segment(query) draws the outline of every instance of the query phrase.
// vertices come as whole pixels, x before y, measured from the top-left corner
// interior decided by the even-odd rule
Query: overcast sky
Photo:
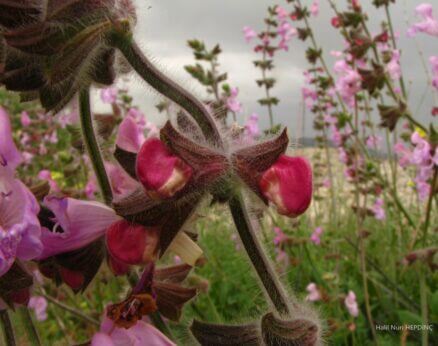
[[[138,23],[136,30],[136,39],[147,54],[167,73],[175,78],[183,85],[199,96],[204,95],[203,88],[185,72],[183,66],[193,63],[193,56],[186,43],[187,39],[197,38],[204,41],[209,47],[219,42],[223,50],[220,60],[221,70],[228,73],[230,85],[239,87],[240,93],[239,98],[244,106],[244,112],[239,116],[241,123],[251,112],[257,112],[260,116],[262,126],[266,126],[268,116],[266,110],[257,104],[257,99],[263,97],[263,90],[257,87],[254,80],[259,78],[260,71],[254,68],[252,61],[258,57],[243,39],[242,30],[243,26],[248,25],[258,31],[262,28],[267,6],[277,4],[291,8],[284,0],[273,1],[265,0],[134,0],[137,5]],[[289,52],[280,52],[275,59],[276,67],[273,74],[278,82],[272,93],[282,101],[275,109],[275,120],[291,127],[291,135],[300,136],[301,102],[301,88],[303,84],[303,71],[309,66],[304,57],[307,44],[295,38],[291,43]],[[423,1],[413,0],[397,0],[395,5],[391,6],[394,25],[400,34],[400,47],[402,51],[402,65],[404,74],[407,78],[411,109],[415,111],[424,94],[426,95],[416,116],[425,121],[431,121],[429,114],[433,101],[431,88],[427,91],[425,68],[420,62],[418,50],[414,40],[406,37],[407,21],[414,22],[413,14],[415,6]],[[331,26],[330,21],[333,14],[326,0],[321,0],[321,9],[319,17],[311,19],[318,43],[322,45],[331,67],[334,61],[327,53],[331,50],[340,50],[342,46],[341,38]],[[129,86],[135,101],[146,113],[149,119],[158,123],[165,121],[153,107],[161,98],[136,78],[132,78]],[[416,39],[424,55],[429,73],[431,69],[427,60],[430,55],[438,53],[438,39],[421,34]],[[369,0],[360,1],[371,18],[370,29],[377,33],[385,11],[376,11]],[[311,136],[311,117],[308,113],[305,122],[305,136]],[[347,1],[338,0],[339,8]],[[438,6],[434,14],[438,16]],[[310,0],[302,2],[310,4]]]

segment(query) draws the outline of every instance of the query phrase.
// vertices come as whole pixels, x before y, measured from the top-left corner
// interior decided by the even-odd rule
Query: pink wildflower
[[[407,36],[411,37],[420,32],[434,36],[438,37],[438,23],[437,19],[433,15],[433,8],[431,4],[427,3],[422,3],[416,7],[415,11],[417,16],[422,17],[422,21],[414,24],[408,29]]]
[[[348,311],[351,316],[356,317],[359,315],[359,310],[358,305],[356,300],[356,296],[354,292],[350,290],[346,298],[345,299],[344,303]]]
[[[320,236],[322,235],[323,231],[322,227],[317,227],[312,234],[310,238],[311,241],[316,245],[320,245],[321,241]]]
[[[251,28],[247,26],[246,25],[243,29],[245,39],[247,43],[251,42],[256,36],[257,38],[257,33]]]
[[[313,302],[321,300],[321,294],[316,284],[312,282],[306,288],[308,295],[306,296],[306,300],[309,301]]]

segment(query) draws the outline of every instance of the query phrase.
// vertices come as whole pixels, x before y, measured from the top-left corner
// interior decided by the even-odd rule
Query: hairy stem
[[[107,175],[102,157],[94,131],[91,111],[90,106],[90,95],[88,89],[84,89],[80,91],[79,99],[80,113],[80,118],[83,138],[90,160],[92,163],[94,172],[96,176],[105,203],[109,205],[112,201],[112,189]]]
[[[4,310],[0,310],[0,322],[2,326],[2,329],[6,346],[15,346],[16,344],[14,332],[7,309]]]
[[[35,346],[42,346],[39,335],[36,328],[34,324],[28,308],[26,307],[21,307],[18,309],[18,313],[23,327],[26,331],[30,345]]]
[[[271,265],[256,235],[247,212],[242,196],[237,194],[229,201],[229,205],[234,222],[246,251],[267,293],[276,310],[281,314],[290,314],[290,310],[286,294],[281,284],[277,278]]]
[[[111,42],[116,48],[118,48],[136,72],[152,87],[157,91],[180,106],[191,115],[198,124],[206,138],[211,141],[216,145],[222,146],[223,145],[219,132],[212,116],[203,103],[190,93],[164,74],[146,57],[130,35],[121,33],[114,33]]]

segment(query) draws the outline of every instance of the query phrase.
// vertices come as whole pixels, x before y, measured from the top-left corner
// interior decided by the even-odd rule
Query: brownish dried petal
[[[153,286],[154,292],[157,297],[157,303],[158,309],[163,316],[173,321],[179,321],[182,311],[183,305],[196,296],[197,292],[196,288],[187,288],[177,284],[155,281]]]
[[[128,329],[136,324],[142,317],[154,312],[158,309],[155,301],[151,295],[145,293],[141,293],[132,295],[127,299],[120,303],[114,304],[109,306],[107,310],[107,316],[114,322],[116,326]]]
[[[154,275],[155,280],[163,282],[176,283],[180,283],[186,279],[192,267],[186,264],[182,264],[180,265],[170,266],[156,269]]]

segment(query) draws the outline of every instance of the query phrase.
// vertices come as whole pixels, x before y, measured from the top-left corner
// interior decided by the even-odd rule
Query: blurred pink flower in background
[[[338,75],[335,85],[337,90],[345,102],[351,107],[354,105],[354,97],[361,89],[362,78],[358,72],[354,69],[344,60],[340,60],[335,63],[334,70]]]
[[[400,51],[398,50],[393,50],[391,59],[386,66],[386,71],[393,80],[397,80],[401,77],[402,73],[400,63]]]
[[[320,236],[322,235],[323,231],[322,227],[317,227],[312,234],[310,238],[311,241],[316,245],[320,245],[321,241]]]
[[[274,227],[274,230],[275,236],[273,240],[274,244],[277,246],[284,242],[284,241],[288,239],[288,238],[284,232],[283,232],[281,228],[277,227]]]
[[[28,305],[28,307],[34,310],[35,316],[38,321],[45,321],[47,318],[47,311],[48,303],[46,299],[42,296],[34,296],[30,298]]]
[[[321,294],[319,290],[318,289],[316,284],[312,282],[306,288],[308,294],[305,299],[308,301],[314,302],[317,301],[321,300]]]
[[[20,120],[21,124],[23,127],[27,127],[32,123],[31,118],[30,118],[28,113],[24,111],[21,114]]]
[[[384,220],[386,217],[385,211],[383,207],[384,205],[384,200],[381,198],[377,198],[375,201],[374,205],[371,208],[374,214],[374,217],[378,220]]]
[[[438,90],[438,56],[431,56],[429,59],[429,61],[432,67],[432,84],[434,88]]]
[[[230,96],[227,98],[226,103],[227,109],[235,113],[238,113],[242,111],[242,104],[238,101],[237,97],[239,93],[239,89],[237,87],[233,87],[230,91]]]
[[[377,149],[379,148],[382,141],[382,138],[379,136],[375,135],[371,135],[367,137],[366,142],[367,147],[371,149]]]
[[[259,118],[258,114],[254,113],[250,115],[244,126],[245,128],[245,134],[247,138],[252,139],[256,139],[260,134],[261,133],[258,122]]]
[[[415,12],[417,16],[422,17],[422,21],[414,24],[408,29],[407,36],[411,37],[420,32],[434,36],[438,37],[438,23],[437,19],[433,15],[433,8],[431,4],[427,3],[422,3],[415,8]]]
[[[244,36],[247,43],[251,42],[256,36],[257,38],[257,33],[251,28],[247,26],[246,25],[243,29]]]
[[[320,1],[318,0],[314,0],[311,5],[310,8],[310,13],[314,16],[318,16],[319,12]]]
[[[356,296],[354,292],[350,290],[344,301],[344,303],[348,311],[351,316],[356,317],[359,315],[359,310],[358,305],[356,300]]]
[[[101,99],[104,103],[111,104],[115,103],[117,99],[118,92],[117,88],[111,87],[109,87],[101,90],[100,95]]]
[[[60,189],[57,183],[53,178],[51,172],[48,170],[42,170],[38,173],[38,177],[39,179],[47,181],[49,183],[50,189],[52,193],[59,193],[60,191]]]
[[[277,6],[275,10],[278,18],[280,20],[285,20],[288,16],[289,14],[287,10],[280,6]]]

